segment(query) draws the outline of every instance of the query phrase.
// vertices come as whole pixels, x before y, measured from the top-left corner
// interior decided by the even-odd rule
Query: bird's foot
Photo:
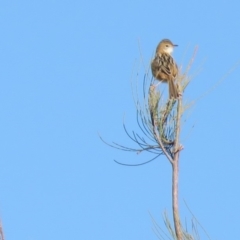
[[[178,152],[179,152],[184,149],[183,145],[179,145],[179,147],[174,150],[174,154]]]

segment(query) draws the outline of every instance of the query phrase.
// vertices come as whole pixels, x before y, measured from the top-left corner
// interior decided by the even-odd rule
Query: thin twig
[[[159,145],[160,145],[161,149],[167,158],[170,162],[172,164],[173,164],[173,160],[172,158],[167,151],[163,144],[161,139],[158,134],[155,127],[153,127],[154,136],[155,136],[158,141]],[[155,123],[154,124],[155,126]]]

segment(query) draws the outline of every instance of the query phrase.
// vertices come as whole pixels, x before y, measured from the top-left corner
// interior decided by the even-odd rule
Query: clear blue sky
[[[201,71],[190,84],[184,96],[185,101],[194,101],[217,82],[236,63],[240,60],[240,34],[239,1],[220,1],[216,2],[202,1],[115,1],[60,1],[46,0],[38,1],[15,0],[0,2],[0,162],[1,166],[0,195],[0,217],[3,223],[6,240],[99,239],[108,240],[157,239],[152,230],[153,225],[149,213],[153,215],[159,224],[164,228],[162,214],[166,209],[171,217],[171,194],[170,190],[171,170],[167,160],[163,157],[143,167],[123,167],[114,163],[113,159],[129,163],[138,163],[152,156],[121,152],[107,147],[98,138],[98,131],[108,141],[114,141],[125,144],[131,144],[121,127],[124,114],[127,128],[137,130],[135,109],[132,97],[130,79],[137,74],[134,64],[140,60],[139,41],[145,63],[148,65],[159,41],[164,38],[169,38],[179,46],[174,53],[174,57],[180,66],[183,58],[185,62],[189,59],[195,46],[200,47],[192,69],[192,74],[201,67]],[[183,202],[184,198],[192,211],[214,240],[237,239],[239,235],[240,195],[240,166],[238,152],[240,146],[239,137],[240,68],[236,68],[216,89],[196,103],[183,126],[181,142],[185,148],[181,153],[180,168],[180,197],[181,217],[189,223],[192,217]]]

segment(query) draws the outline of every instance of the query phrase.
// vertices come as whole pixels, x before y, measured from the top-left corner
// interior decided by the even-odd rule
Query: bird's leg
[[[159,86],[162,82],[160,81],[158,81],[158,83],[154,85],[155,88]]]
[[[176,83],[177,90],[178,96],[178,98],[181,98],[182,96],[182,92],[180,87],[178,83]]]

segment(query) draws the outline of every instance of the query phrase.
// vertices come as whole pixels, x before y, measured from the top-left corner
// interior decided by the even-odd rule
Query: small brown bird
[[[178,92],[177,85],[176,87],[175,80],[176,78],[178,73],[178,69],[177,65],[171,55],[172,52],[175,46],[179,46],[178,45],[174,45],[171,41],[167,39],[163,39],[158,45],[156,49],[156,53],[154,58],[151,64],[152,73],[154,77],[160,81],[164,82],[168,82],[169,86],[169,98],[173,98],[176,99],[178,98],[180,94]]]

